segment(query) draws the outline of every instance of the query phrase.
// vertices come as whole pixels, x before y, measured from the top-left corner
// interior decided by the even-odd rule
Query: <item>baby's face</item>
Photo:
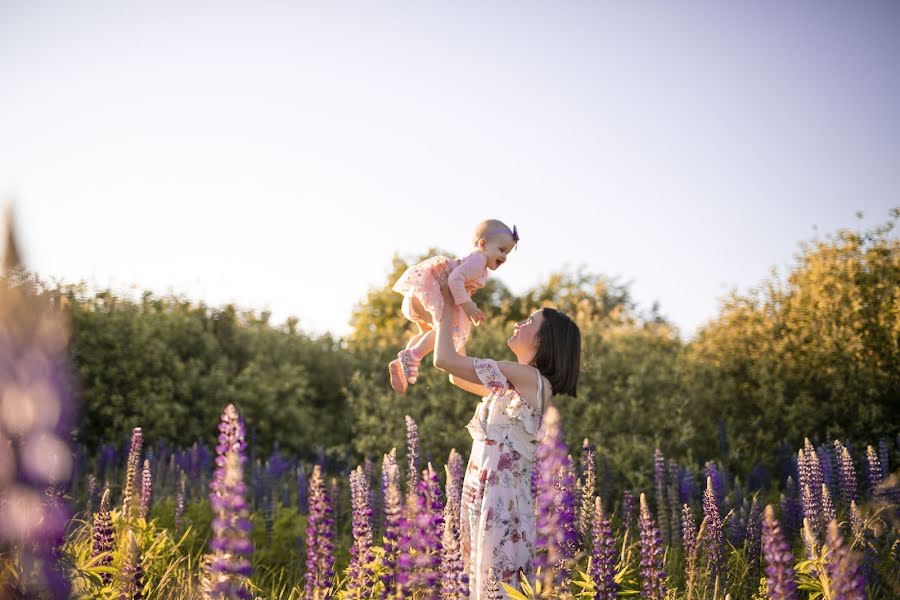
[[[506,261],[508,253],[512,250],[515,244],[511,234],[504,232],[493,234],[488,240],[484,240],[483,252],[487,259],[487,267],[491,270],[495,270]]]

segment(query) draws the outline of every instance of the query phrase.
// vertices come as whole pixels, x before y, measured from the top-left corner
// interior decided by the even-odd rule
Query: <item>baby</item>
[[[418,375],[418,365],[425,356],[433,350],[435,341],[434,324],[440,320],[443,309],[441,281],[447,281],[456,305],[453,330],[454,345],[462,354],[470,329],[470,322],[478,326],[485,320],[484,314],[471,299],[470,295],[485,285],[489,270],[495,270],[506,261],[507,256],[520,240],[515,226],[511,229],[499,220],[490,219],[480,223],[475,230],[473,251],[463,259],[452,259],[445,256],[431,257],[407,269],[391,289],[403,295],[402,314],[417,325],[418,333],[410,339],[407,345],[389,365],[391,386],[396,392],[405,393],[408,384],[414,384]]]

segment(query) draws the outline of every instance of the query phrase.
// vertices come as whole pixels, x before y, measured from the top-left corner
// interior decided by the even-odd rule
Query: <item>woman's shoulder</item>
[[[500,361],[496,364],[505,377],[521,396],[536,410],[542,409],[552,395],[552,391],[549,381],[540,373],[536,367],[512,361]],[[539,403],[537,395],[539,376],[541,379],[544,396]]]

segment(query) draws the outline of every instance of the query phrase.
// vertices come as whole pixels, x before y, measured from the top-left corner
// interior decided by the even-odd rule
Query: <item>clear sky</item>
[[[434,245],[465,255],[474,224],[491,216],[517,225],[523,241],[496,275],[516,294],[538,283],[554,270],[577,265],[627,281],[643,309],[655,301],[686,337],[716,313],[719,299],[734,287],[742,291],[790,263],[800,241],[838,229],[883,222],[892,206],[900,205],[900,4],[894,1],[614,2],[45,2],[0,0],[0,195],[13,200],[25,261],[43,276],[180,293],[210,303],[271,309],[276,323],[293,314],[307,331],[347,334],[350,311],[372,285],[383,285],[393,253],[416,254]]]

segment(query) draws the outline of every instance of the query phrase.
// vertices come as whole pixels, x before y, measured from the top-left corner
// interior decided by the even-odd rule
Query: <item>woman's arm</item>
[[[450,382],[460,388],[466,391],[481,397],[487,396],[490,392],[485,386],[462,379],[451,374],[449,377]]]

